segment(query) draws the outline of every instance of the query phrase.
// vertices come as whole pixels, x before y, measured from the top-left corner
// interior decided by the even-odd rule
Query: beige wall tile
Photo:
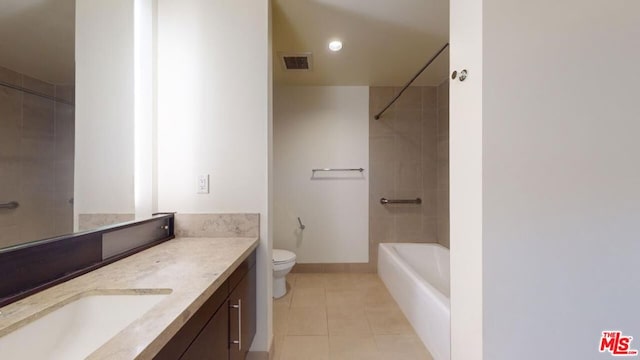
[[[395,135],[418,144],[421,140],[422,130],[422,109],[404,108],[398,108],[395,113],[395,118],[392,123]]]
[[[445,183],[448,187],[448,177],[439,174],[439,170],[445,170],[441,163],[448,163],[448,152],[445,162],[441,141],[448,141],[448,86],[444,94],[444,84],[439,87],[411,87],[396,101],[385,123],[376,123],[372,120],[370,131],[370,201],[369,209],[370,236],[369,267],[375,269],[377,265],[377,247],[380,242],[436,242],[443,232],[438,232],[438,216],[442,212],[438,189]],[[370,112],[373,117],[377,108],[384,105],[401,88],[383,88],[371,87],[370,92]],[[392,206],[383,206],[379,204],[380,197],[393,198],[410,198],[421,197],[423,201],[421,206],[404,205]],[[393,142],[393,152],[389,154],[389,148]],[[442,111],[447,106],[447,112]],[[446,122],[441,118],[446,116]]]
[[[19,179],[20,167],[20,163],[14,159],[6,158],[0,158],[0,202],[11,201],[18,201],[19,199],[20,184]],[[16,213],[12,211],[0,211],[0,224],[2,224],[2,216],[11,216]]]
[[[434,86],[426,86],[422,88],[422,101],[423,109],[436,109],[437,105],[438,95],[438,88]]]
[[[385,216],[383,217],[370,217],[369,228],[369,234],[370,242],[380,243],[383,242],[395,242],[395,233],[396,235],[395,226],[395,217],[389,216]]]
[[[392,193],[395,189],[396,185],[395,183],[396,179],[396,175],[399,167],[399,163],[395,161],[386,161],[370,160],[370,192],[376,196],[383,196],[386,194]]]
[[[302,308],[290,307],[289,312],[287,335],[328,335],[327,313],[325,307],[313,307]]]
[[[72,222],[72,207],[67,200],[73,196],[73,144],[74,112],[72,106],[60,107],[54,101],[16,90],[0,87],[0,156],[0,201],[16,200],[21,204],[18,209],[0,213],[0,232],[4,232],[10,225],[20,241],[33,241],[71,232]],[[0,68],[0,81],[6,82],[48,95],[54,96],[53,85]],[[63,149],[62,139],[67,140],[64,156],[56,159],[57,150]],[[56,130],[66,129],[66,137],[56,138]],[[67,124],[56,124],[56,117],[63,118]]]
[[[408,213],[398,214],[396,218],[396,224],[397,238],[404,242],[422,242],[423,231],[422,226],[422,219],[423,217],[421,212],[417,212],[415,213]]]
[[[409,86],[404,92],[398,99],[395,104],[397,109],[401,108],[404,109],[422,109],[422,95],[423,87],[415,86]]]
[[[374,137],[370,137],[370,162],[395,162],[395,136],[376,136]]]
[[[74,108],[69,105],[58,103],[55,104],[55,144],[56,146],[55,151],[56,159],[61,160],[73,160],[74,156],[75,136]]]
[[[0,82],[4,82],[13,85],[18,86],[22,86],[22,76],[21,74],[6,68],[0,66]]]
[[[449,82],[447,80],[438,87],[438,145],[437,168],[437,220],[436,231],[438,242],[444,246],[449,247]]]
[[[423,179],[422,162],[418,161],[413,162],[400,160],[398,163],[398,168],[396,184],[396,190],[409,190],[417,192],[422,192]]]
[[[24,75],[23,76],[23,82],[22,86],[27,89],[34,91],[41,94],[47,95],[53,97],[55,96],[55,86],[46,82]]]
[[[24,100],[22,124],[23,136],[34,137],[54,137],[54,102],[44,98],[29,94],[24,94]]]
[[[22,201],[19,209],[20,211],[20,242],[27,242],[49,238],[54,236],[55,232],[54,216],[53,209],[50,205],[36,201]]]
[[[73,207],[71,204],[68,204],[53,208],[53,224],[54,222],[53,235],[51,236],[58,236],[73,233]]]
[[[19,226],[17,225],[12,225],[4,226],[0,225],[2,227],[2,231],[0,231],[0,249],[11,246],[21,243],[20,239]],[[0,219],[2,216],[0,214]]]
[[[431,216],[426,216],[422,218],[423,228],[422,242],[431,243],[438,243],[438,236],[437,228],[438,224],[437,217]]]
[[[20,130],[21,128],[22,105],[23,97],[21,92],[8,88],[0,86],[0,114],[3,114],[0,117],[0,132],[3,132],[11,130]]]
[[[75,87],[72,83],[72,85],[56,85],[55,88],[55,97],[71,103],[75,103]]]

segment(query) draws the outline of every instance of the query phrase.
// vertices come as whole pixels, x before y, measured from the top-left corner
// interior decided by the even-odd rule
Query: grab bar
[[[383,197],[383,198],[380,199],[380,203],[383,205],[392,204],[421,204],[422,202],[421,198],[411,199],[387,199]]]
[[[12,202],[4,203],[0,203],[0,209],[15,209],[19,207],[19,203],[15,201],[10,201]]]
[[[312,172],[321,171],[355,171],[362,172],[365,170],[362,168],[315,168],[317,169],[312,169]]]

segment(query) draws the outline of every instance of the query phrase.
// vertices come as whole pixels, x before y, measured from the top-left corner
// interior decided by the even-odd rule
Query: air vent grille
[[[312,69],[312,62],[311,53],[298,53],[296,54],[281,54],[282,62],[285,70],[302,71],[308,71]]]

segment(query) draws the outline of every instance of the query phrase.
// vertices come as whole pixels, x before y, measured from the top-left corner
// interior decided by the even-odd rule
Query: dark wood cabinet
[[[244,360],[255,335],[256,329],[256,283],[255,250],[230,276],[228,280],[216,291],[154,358],[154,360]]]
[[[230,347],[229,359],[234,360],[244,360],[251,344],[256,331],[256,304],[255,300],[256,284],[256,276],[255,267],[252,267],[231,293],[229,297],[230,310],[229,335],[231,340]]]
[[[229,333],[229,312],[225,307],[221,307],[214,315],[186,351],[180,358],[182,360],[214,360],[229,359],[230,350],[228,345]]]

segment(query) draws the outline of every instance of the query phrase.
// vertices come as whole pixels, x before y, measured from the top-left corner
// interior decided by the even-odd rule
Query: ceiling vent
[[[308,71],[312,70],[312,54],[309,52],[305,53],[284,53],[280,54],[280,58],[281,58],[284,69],[288,71]]]

